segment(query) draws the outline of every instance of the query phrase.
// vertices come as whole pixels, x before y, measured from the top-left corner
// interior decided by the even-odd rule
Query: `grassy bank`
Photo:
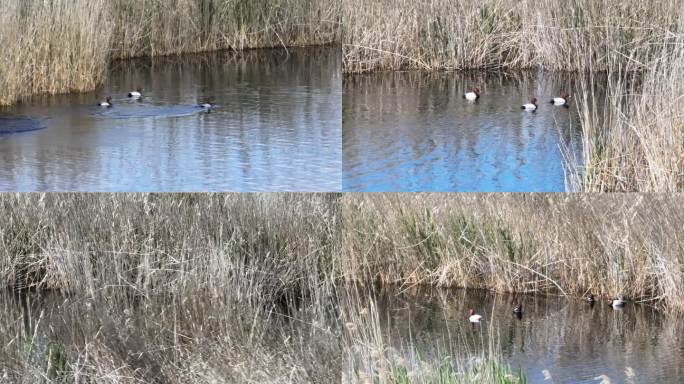
[[[575,189],[585,191],[681,191],[684,186],[684,160],[681,149],[684,145],[684,86],[680,80],[684,74],[684,0],[641,1],[637,0],[614,0],[598,2],[589,0],[552,0],[541,2],[528,0],[513,2],[489,0],[479,2],[438,0],[412,1],[380,1],[370,4],[357,0],[343,2],[343,70],[348,73],[382,70],[417,69],[423,70],[498,69],[544,68],[553,70],[576,71],[584,84],[574,96],[581,115],[584,133],[583,158],[575,178]],[[606,97],[598,98],[593,92],[597,82],[591,73],[602,71],[608,78]]]
[[[101,83],[111,59],[150,55],[164,55],[227,49],[236,49],[327,44],[339,40],[339,11],[337,2],[310,0],[174,0],[170,1],[150,0],[75,1],[59,0],[49,2],[7,0],[0,2],[0,46],[4,47],[0,61],[0,105],[10,104],[38,93],[56,93],[91,90]]]
[[[566,195],[544,194],[449,195],[429,194],[414,195],[385,194],[381,195],[347,195],[343,197],[344,230],[342,270],[348,280],[365,283],[380,282],[387,284],[424,284],[437,286],[481,288],[504,292],[558,293],[579,298],[587,293],[617,295],[622,294],[634,301],[642,302],[675,312],[684,312],[684,302],[680,299],[684,286],[682,249],[684,242],[679,230],[684,224],[681,197],[660,195]]]
[[[28,298],[42,304],[14,304],[5,300],[0,336],[2,368],[15,382],[43,382],[50,375],[53,348],[60,350],[60,378],[67,382],[97,381],[102,382],[321,382],[339,381],[335,287],[331,267],[339,215],[336,195],[266,195],[244,194],[221,195],[77,194],[0,194],[0,285],[16,290],[31,288]],[[47,305],[37,292],[50,293],[54,305]]]

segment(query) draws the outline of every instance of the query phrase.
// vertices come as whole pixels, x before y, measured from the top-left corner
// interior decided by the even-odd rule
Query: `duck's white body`
[[[128,97],[131,98],[136,99],[140,99],[142,96],[141,92],[135,91],[131,91],[133,92],[129,92]]]
[[[474,92],[467,92],[464,94],[464,98],[469,101],[473,101],[477,100],[479,96]]]
[[[110,103],[106,101],[102,102],[100,102],[99,101],[98,106],[102,107],[106,107],[108,108],[112,106],[111,103]]]
[[[469,322],[474,323],[480,323],[483,318],[484,317],[478,314],[474,314],[469,316]]]
[[[611,306],[614,308],[621,308],[625,306],[626,302],[625,300],[619,298],[617,299],[613,299],[611,303]]]
[[[522,109],[526,111],[535,111],[537,110],[537,106],[536,104],[528,103],[523,105],[522,104]]]
[[[554,97],[551,101],[552,104],[558,106],[563,106],[567,105],[567,101],[565,98],[561,97]]]

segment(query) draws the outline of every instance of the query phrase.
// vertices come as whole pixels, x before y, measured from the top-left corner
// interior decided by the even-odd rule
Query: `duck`
[[[474,323],[478,323],[482,321],[483,320],[483,316],[480,315],[475,313],[474,309],[470,308],[472,309],[469,309],[469,319],[468,317],[469,322]]]
[[[196,105],[197,108],[201,108],[205,110],[205,112],[210,113],[216,106],[216,105],[210,102],[205,102]]]
[[[141,99],[142,97],[142,88],[138,88],[134,91],[132,91],[128,93],[128,97],[130,98],[137,99]]]
[[[608,303],[614,308],[621,308],[625,306],[626,304],[626,300],[621,296],[616,297],[618,298],[614,298],[608,297]]]
[[[595,298],[593,294],[591,293],[590,293],[586,296],[585,301],[592,304],[595,303]]]
[[[98,106],[103,107],[109,108],[112,107],[113,103],[112,102],[112,98],[109,96],[108,95],[105,99],[105,101],[99,102],[98,101]]]
[[[555,97],[550,100],[550,103],[556,106],[563,106],[567,107],[569,104],[569,99],[571,96],[567,93],[562,91],[559,97]]]
[[[526,111],[530,111],[533,112],[537,110],[537,98],[532,98],[530,101],[530,103],[522,105],[522,107],[521,108]]]
[[[467,92],[463,95],[463,98],[469,101],[474,101],[480,98],[480,89],[476,87]]]

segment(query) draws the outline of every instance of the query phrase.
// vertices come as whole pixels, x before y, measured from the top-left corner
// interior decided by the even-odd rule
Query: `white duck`
[[[105,99],[105,101],[99,102],[98,101],[98,106],[103,107],[109,108],[113,106],[111,97],[107,96]]]
[[[467,92],[463,95],[463,98],[469,101],[474,101],[480,98],[480,89],[476,87]]]
[[[626,304],[626,300],[621,296],[617,297],[619,298],[610,298],[609,296],[609,304],[614,308],[621,308],[625,306]]]
[[[529,111],[533,112],[537,110],[537,98],[532,98],[529,103],[522,105],[522,107],[521,108],[526,111]]]
[[[472,309],[469,309],[469,322],[474,323],[478,323],[482,321],[483,320],[483,316],[480,315],[475,313],[474,309],[470,308]]]
[[[203,109],[207,112],[211,112],[216,106],[215,104],[209,101],[205,101],[196,105],[197,108],[201,108]]]
[[[132,91],[128,93],[128,97],[137,100],[142,98],[142,88],[138,88],[134,91]]]
[[[556,106],[568,106],[569,104],[569,100],[570,96],[569,94],[565,92],[561,92],[560,97],[555,97],[551,99],[550,103]]]

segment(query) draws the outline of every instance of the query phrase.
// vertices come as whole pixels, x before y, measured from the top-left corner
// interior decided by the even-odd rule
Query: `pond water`
[[[13,107],[0,110],[0,190],[11,191],[338,191],[341,187],[341,60],[339,50],[331,47],[282,50],[257,50],[240,53],[224,52],[176,57],[120,61],[112,63],[106,84],[96,92],[36,98]],[[140,103],[127,99],[127,92],[142,86],[144,98]],[[210,114],[195,106],[209,97],[218,106]],[[113,100],[113,108],[105,109],[95,105],[109,95]]]
[[[567,108],[553,106],[548,102],[563,91],[572,92],[577,82],[569,75],[530,71],[511,73],[471,72],[448,72],[426,73],[411,71],[344,76],[343,84],[343,189],[347,191],[454,191],[458,192],[481,191],[564,191],[569,189],[570,164],[578,164],[581,157],[581,133],[575,102]],[[464,101],[463,93],[473,87],[481,88],[481,98],[475,102]],[[532,97],[538,98],[539,109],[536,113],[523,112],[520,107]]]
[[[458,351],[451,350],[452,356],[468,351],[475,356],[488,347],[490,340],[499,345],[504,359],[514,369],[521,368],[530,383],[598,383],[598,376],[605,375],[614,383],[634,382],[680,383],[684,370],[684,323],[669,318],[647,306],[638,304],[628,304],[624,309],[616,310],[604,303],[597,303],[592,306],[584,301],[535,295],[498,295],[477,290],[417,290],[408,292],[384,291],[376,297],[383,330],[397,351],[411,344],[427,358],[442,356],[454,346]],[[485,322],[476,326],[467,321],[469,308],[484,316]],[[511,313],[514,302],[522,302],[524,311],[520,320]],[[545,369],[550,379],[545,380]]]

